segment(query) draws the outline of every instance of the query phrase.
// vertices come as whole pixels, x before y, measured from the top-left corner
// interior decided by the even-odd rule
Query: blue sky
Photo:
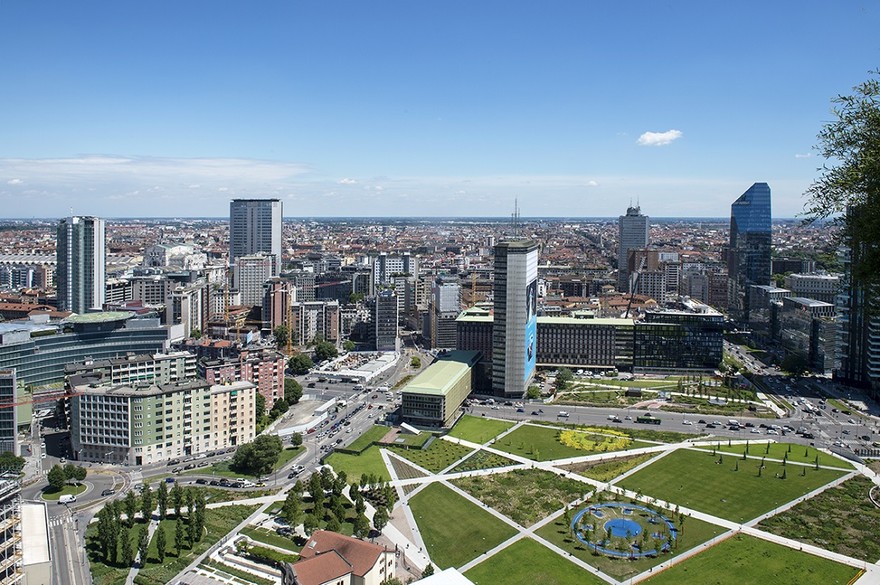
[[[773,190],[774,217],[791,217],[803,210],[803,193],[823,163],[811,150],[822,123],[830,119],[831,97],[847,92],[880,65],[880,2],[691,2],[489,1],[85,2],[2,0],[0,14],[0,217],[53,217],[73,213],[109,216],[224,216],[232,197],[281,197],[286,216],[509,215],[516,197],[524,216],[617,216],[636,199],[651,216],[728,216],[730,203],[756,181],[767,181]]]

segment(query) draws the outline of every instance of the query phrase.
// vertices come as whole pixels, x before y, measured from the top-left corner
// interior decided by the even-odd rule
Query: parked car
[[[202,478],[198,478],[195,483],[202,485],[206,485],[208,482],[208,480]]]

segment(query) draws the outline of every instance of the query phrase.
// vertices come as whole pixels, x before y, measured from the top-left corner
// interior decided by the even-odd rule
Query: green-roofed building
[[[451,427],[459,416],[461,406],[472,391],[473,368],[480,358],[480,353],[476,351],[454,351],[444,354],[435,362],[402,389],[402,421],[418,427],[443,428]]]

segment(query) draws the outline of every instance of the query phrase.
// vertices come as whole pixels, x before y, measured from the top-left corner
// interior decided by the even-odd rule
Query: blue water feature
[[[633,538],[641,534],[642,530],[641,526],[635,521],[623,518],[618,518],[607,521],[603,526],[606,532],[610,529],[612,537],[624,538],[627,537]]]

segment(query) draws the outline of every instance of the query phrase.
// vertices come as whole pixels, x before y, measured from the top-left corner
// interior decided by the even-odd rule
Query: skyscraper
[[[630,274],[628,268],[628,256],[630,251],[636,249],[643,249],[648,246],[649,238],[649,217],[640,213],[640,206],[628,207],[626,215],[620,216],[618,221],[619,235],[618,270],[618,291],[623,292],[630,292],[629,280]]]
[[[243,256],[250,256],[261,252],[274,255],[274,275],[280,275],[282,247],[281,243],[283,208],[281,200],[277,199],[233,199],[230,204],[230,231],[229,235],[230,247],[229,262],[234,265],[236,258]]]
[[[492,393],[498,396],[521,397],[525,394],[534,376],[536,360],[537,314],[537,282],[538,244],[532,240],[504,241],[494,247],[494,311],[492,365]]]
[[[768,183],[755,183],[731,205],[730,237],[727,255],[729,286],[729,309],[732,317],[744,321],[748,321],[748,290],[750,285],[769,285],[771,280],[771,246],[772,242],[771,219],[771,192]]]
[[[105,227],[103,219],[92,217],[74,216],[59,221],[57,228],[57,275],[56,284],[59,309],[78,313],[82,313],[89,309],[101,310],[105,297],[105,264],[106,258]]]

